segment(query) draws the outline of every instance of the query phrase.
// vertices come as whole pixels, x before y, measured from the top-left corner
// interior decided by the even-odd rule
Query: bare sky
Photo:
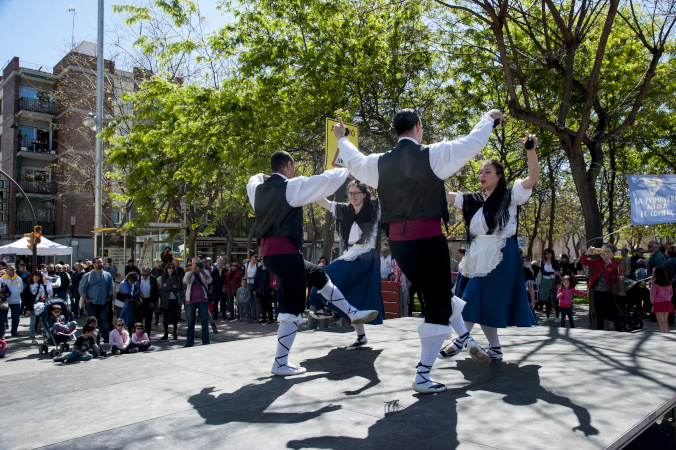
[[[75,46],[84,40],[96,43],[97,35],[97,0],[0,0],[0,69],[4,68],[7,62],[16,55],[21,61],[34,63],[48,67],[56,65],[71,48],[71,37],[73,30],[73,14],[67,10],[72,7],[76,8],[74,34]],[[111,11],[112,4],[138,3],[138,0],[105,0],[104,24],[107,34],[113,29],[125,26],[120,17]],[[203,14],[210,20],[210,28],[220,27],[228,21],[216,8],[216,0],[200,0],[199,4]],[[107,47],[105,51],[106,57],[110,54]]]

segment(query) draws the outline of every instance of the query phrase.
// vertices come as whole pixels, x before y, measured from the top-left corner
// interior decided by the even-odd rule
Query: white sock
[[[488,341],[490,347],[495,347],[500,348],[500,343],[498,335],[498,329],[494,327],[484,326],[486,325],[481,325],[482,330]]]
[[[358,310],[350,305],[348,301],[344,297],[340,290],[329,280],[326,284],[322,289],[318,291],[323,297],[327,299],[329,305],[331,305],[335,307],[344,313],[349,316],[355,314]]]
[[[283,322],[279,324],[278,335],[278,345],[275,360],[275,364],[279,367],[286,365],[288,362],[288,356],[296,336],[299,325],[294,322]]]
[[[365,329],[364,324],[353,324],[353,326],[358,337],[355,343],[360,343],[366,341]]]
[[[418,384],[435,384],[429,380],[431,380],[430,373],[432,367],[436,359],[439,350],[443,344],[444,340],[444,335],[440,335],[425,338],[421,338],[421,356],[414,382]]]

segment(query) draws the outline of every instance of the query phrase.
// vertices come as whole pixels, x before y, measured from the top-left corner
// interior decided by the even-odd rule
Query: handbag
[[[612,291],[614,295],[621,296],[626,296],[626,290],[623,279],[623,276],[614,276],[613,278],[612,287]]]
[[[624,277],[620,273],[620,267],[616,267],[614,275],[612,281],[612,286],[611,286],[613,294],[617,296],[626,296],[626,290],[624,282]],[[604,276],[603,274],[600,276]]]

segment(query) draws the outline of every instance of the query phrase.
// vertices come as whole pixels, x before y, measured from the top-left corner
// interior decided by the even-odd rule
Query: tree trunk
[[[256,228],[256,219],[254,219],[250,230],[247,237],[247,258],[248,256],[248,251],[252,249],[252,243]]]
[[[310,247],[306,251],[306,260],[311,261],[313,260],[314,253],[319,234],[314,211],[314,206],[310,205],[308,210],[309,214],[309,232],[311,235],[311,243]]]
[[[327,258],[328,261],[331,261],[331,256],[334,240],[334,225],[333,216],[328,210],[325,215],[325,225],[323,231],[323,246],[322,255]]]
[[[613,142],[610,142],[608,146],[609,152],[609,159],[611,172],[610,173],[610,179],[608,189],[608,234],[615,232],[615,222],[614,205],[616,185],[616,161],[615,146]],[[615,244],[617,240],[616,235],[611,234],[609,237],[609,242]]]
[[[572,175],[580,200],[585,226],[585,243],[582,249],[585,249],[592,245],[599,248],[603,244],[602,220],[598,205],[598,200],[595,185],[596,175],[590,171],[589,173],[581,150],[573,154],[572,150],[568,152],[571,171]]]
[[[185,249],[186,255],[186,260],[191,257],[196,257],[196,241],[198,233],[198,229],[196,228],[190,227],[188,235],[187,249]]]
[[[556,190],[555,175],[552,167],[551,160],[551,155],[547,159],[549,181],[550,183],[550,193],[551,197],[550,206],[549,222],[548,235],[547,237],[549,245],[549,248],[554,249],[554,228],[555,222],[556,200]]]
[[[533,255],[533,248],[535,240],[537,236],[540,218],[541,211],[543,202],[541,196],[539,196],[537,206],[537,211],[535,219],[532,233],[529,239],[529,243],[527,252],[528,254],[528,258],[532,261]]]

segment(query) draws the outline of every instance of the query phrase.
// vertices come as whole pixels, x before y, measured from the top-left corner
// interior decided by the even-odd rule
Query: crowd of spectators
[[[68,264],[39,264],[34,272],[29,261],[19,260],[15,266],[0,260],[0,357],[5,355],[9,347],[3,339],[6,333],[17,339],[28,339],[37,346],[41,330],[39,315],[46,300],[58,297],[64,301],[73,318],[88,317],[87,331],[82,330],[79,340],[71,346],[73,351],[56,359],[62,362],[89,359],[107,354],[103,345],[109,346],[113,355],[155,349],[150,342],[153,325],[161,329],[159,323],[161,317],[164,332],[159,340],[169,340],[169,324],[173,327],[172,340],[178,340],[178,321],[187,321],[188,329],[186,347],[194,344],[196,318],[202,322],[202,344],[209,344],[209,324],[213,332],[218,332],[214,320],[221,316],[223,320],[254,324],[270,324],[275,322],[279,292],[273,277],[258,259],[258,254],[252,250],[242,264],[236,259],[228,263],[227,257],[218,257],[215,264],[208,258],[191,258],[184,267],[167,247],[153,266],[138,268],[135,260],[130,259],[124,267],[123,276],[111,258],[77,261],[71,269]],[[25,336],[18,332],[21,317],[29,319],[29,335]],[[90,332],[97,337],[91,346]],[[241,295],[245,301],[238,301],[238,288]],[[120,281],[116,288],[116,277]]]
[[[213,332],[218,332],[213,318],[250,324],[270,324],[275,322],[279,292],[274,278],[260,261],[256,252],[251,250],[244,262],[219,256],[214,264],[211,258],[193,258],[184,266],[167,247],[152,267],[137,268],[133,259],[128,260],[124,268],[124,277],[116,288],[115,279],[122,276],[111,258],[77,261],[72,268],[67,264],[39,264],[34,271],[30,261],[19,260],[15,266],[0,260],[0,358],[10,349],[3,339],[6,333],[13,338],[27,338],[37,345],[41,326],[35,311],[37,304],[51,297],[58,297],[66,301],[74,318],[87,317],[98,338],[97,347],[88,346],[88,337],[80,341],[75,352],[59,360],[91,359],[82,356],[106,353],[99,343],[114,345],[113,354],[129,353],[154,348],[149,341],[150,332],[162,319],[163,333],[159,340],[169,340],[171,324],[171,339],[178,340],[178,321],[187,321],[187,346],[193,345],[196,320],[199,316],[202,326],[202,344],[209,344],[209,324]],[[622,248],[618,258],[614,246],[607,245],[602,249],[607,255],[588,253],[579,260],[562,253],[557,259],[551,249],[546,249],[542,261],[528,261],[526,255],[522,255],[526,285],[535,309],[544,312],[549,321],[551,312],[558,321],[562,309],[573,327],[571,318],[572,294],[581,294],[575,288],[589,277],[588,290],[593,290],[597,304],[610,304],[602,300],[608,296],[614,276],[621,275],[629,280],[648,281],[659,271],[659,287],[652,288],[656,301],[671,296],[671,304],[676,304],[673,293],[676,282],[676,245],[662,245],[652,239],[646,247]],[[422,292],[405,279],[402,289],[406,296],[408,316],[416,311],[416,297],[423,316],[426,302]],[[392,279],[396,266],[386,246],[381,249],[381,277]],[[467,250],[460,247],[451,257],[451,284],[455,283],[459,264]],[[673,305],[659,312],[661,330],[664,326],[661,319],[674,323]],[[608,310],[599,310],[599,316],[617,324],[616,310],[612,307]],[[29,319],[29,336],[22,336],[18,329],[21,316]],[[329,262],[323,257],[315,262],[325,266]],[[582,263],[593,269],[587,274]],[[126,323],[130,331],[119,326]],[[666,280],[670,286],[661,286]],[[566,318],[561,317],[563,327]]]

